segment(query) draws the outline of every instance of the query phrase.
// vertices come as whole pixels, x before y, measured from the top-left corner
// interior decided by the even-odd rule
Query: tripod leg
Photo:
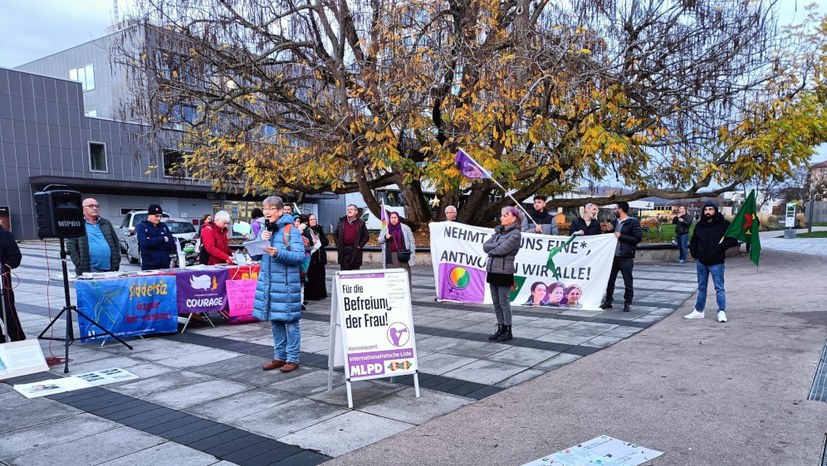
[[[91,323],[103,331],[105,335],[109,336],[116,340],[131,350],[134,348],[125,342],[125,341],[111,333],[111,332],[102,326],[97,322],[89,317],[81,311],[79,311],[74,305],[71,310],[77,313],[78,315],[83,317]]]
[[[52,320],[47,326],[41,333],[38,337],[38,339],[55,339],[53,338],[44,338],[44,336],[49,329],[55,324],[64,312],[66,312],[67,308],[63,308]]]

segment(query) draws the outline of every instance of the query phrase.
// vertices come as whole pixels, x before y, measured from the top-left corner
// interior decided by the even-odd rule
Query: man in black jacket
[[[685,263],[687,258],[688,250],[688,234],[692,223],[692,219],[687,214],[685,206],[678,206],[676,216],[672,219],[672,223],[675,224],[675,232],[678,248],[679,246],[679,263]]]
[[[642,231],[639,221],[635,218],[628,215],[629,205],[626,201],[619,201],[614,210],[617,218],[611,222],[610,231],[613,231],[618,240],[604,301],[600,306],[601,309],[612,309],[613,295],[617,276],[619,271],[623,278],[625,287],[623,312],[629,312],[634,295],[633,284],[633,269],[636,246],[642,239]]]
[[[698,290],[695,308],[691,313],[683,316],[687,319],[703,319],[708,285],[709,275],[711,274],[715,290],[718,309],[717,320],[722,323],[727,322],[726,305],[726,296],[724,287],[725,259],[726,249],[739,245],[735,238],[723,237],[731,223],[724,219],[715,201],[708,201],[704,204],[701,219],[695,227],[689,246],[691,255],[696,259]]]
[[[6,332],[11,342],[20,341],[26,339],[16,311],[14,300],[14,294],[12,289],[11,270],[18,267],[21,261],[22,256],[12,234],[0,226],[0,266],[2,274],[2,307],[0,310],[0,319],[4,319],[5,333],[0,331],[0,343],[6,343]]]
[[[522,228],[522,232],[531,232],[541,234],[554,235],[558,235],[558,230],[555,215],[546,211],[546,198],[537,194],[533,199],[533,209],[529,212],[530,218],[527,217],[523,219]]]
[[[586,203],[583,216],[575,218],[571,223],[570,230],[572,234],[583,235],[596,235],[601,234],[601,227],[599,221],[597,220],[598,206],[592,203]]]
[[[347,206],[346,216],[341,217],[334,233],[334,240],[336,244],[338,258],[338,262],[342,270],[359,270],[363,261],[363,249],[369,239],[369,234],[365,222],[360,219],[358,215],[358,210],[355,205],[351,204]]]

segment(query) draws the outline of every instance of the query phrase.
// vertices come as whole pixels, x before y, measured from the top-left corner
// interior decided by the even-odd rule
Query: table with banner
[[[256,281],[259,269],[257,265],[246,266],[204,266],[127,274],[109,274],[79,279],[75,281],[78,309],[116,336],[123,338],[158,333],[172,333],[178,331],[178,315],[187,315],[184,330],[194,314],[207,316],[208,312],[222,313],[232,324],[254,320],[251,315]],[[104,341],[110,338],[99,331],[89,320],[79,316],[78,324],[82,341]]]
[[[512,305],[525,306],[537,306],[544,308],[598,310],[608,282],[617,242],[615,234],[606,234],[576,237],[553,257],[558,277],[547,267],[549,251],[558,246],[566,244],[569,238],[564,236],[554,236],[522,232],[521,246],[515,258],[516,269],[510,300]],[[483,250],[483,244],[493,234],[493,229],[467,225],[457,222],[438,222],[430,224],[431,252],[437,299],[441,301],[451,301],[473,303],[492,303],[489,287],[486,281],[487,254]],[[547,290],[559,290],[562,296],[553,297],[549,294],[542,296]]]

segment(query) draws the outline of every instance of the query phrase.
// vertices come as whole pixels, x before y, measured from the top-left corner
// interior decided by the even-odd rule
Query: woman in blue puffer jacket
[[[306,257],[300,229],[293,227],[293,215],[283,213],[283,202],[280,197],[270,196],[263,201],[263,209],[268,229],[261,232],[261,238],[270,242],[263,255],[255,293],[253,316],[263,321],[271,321],[274,344],[274,359],[263,366],[264,371],[279,368],[281,372],[291,372],[298,369],[301,340],[300,330],[301,308],[301,280],[298,267]],[[285,241],[284,232],[290,225],[288,237]]]

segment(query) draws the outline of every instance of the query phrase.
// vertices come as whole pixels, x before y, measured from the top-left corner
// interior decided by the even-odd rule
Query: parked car
[[[118,237],[120,243],[121,253],[126,254],[128,250],[127,237],[133,234],[135,226],[142,221],[146,219],[149,211],[143,210],[141,211],[131,211],[124,215],[122,222],[118,228],[116,228],[116,234]],[[170,214],[162,214],[162,218],[170,218]]]
[[[169,217],[162,217],[161,221],[167,225],[171,233],[175,237],[181,242],[194,243],[194,238],[196,234],[195,228],[189,220]],[[130,263],[134,264],[140,262],[140,253],[138,247],[138,243],[133,228],[130,233],[126,238],[127,248],[127,257]],[[171,252],[171,260],[177,265],[177,251]]]

